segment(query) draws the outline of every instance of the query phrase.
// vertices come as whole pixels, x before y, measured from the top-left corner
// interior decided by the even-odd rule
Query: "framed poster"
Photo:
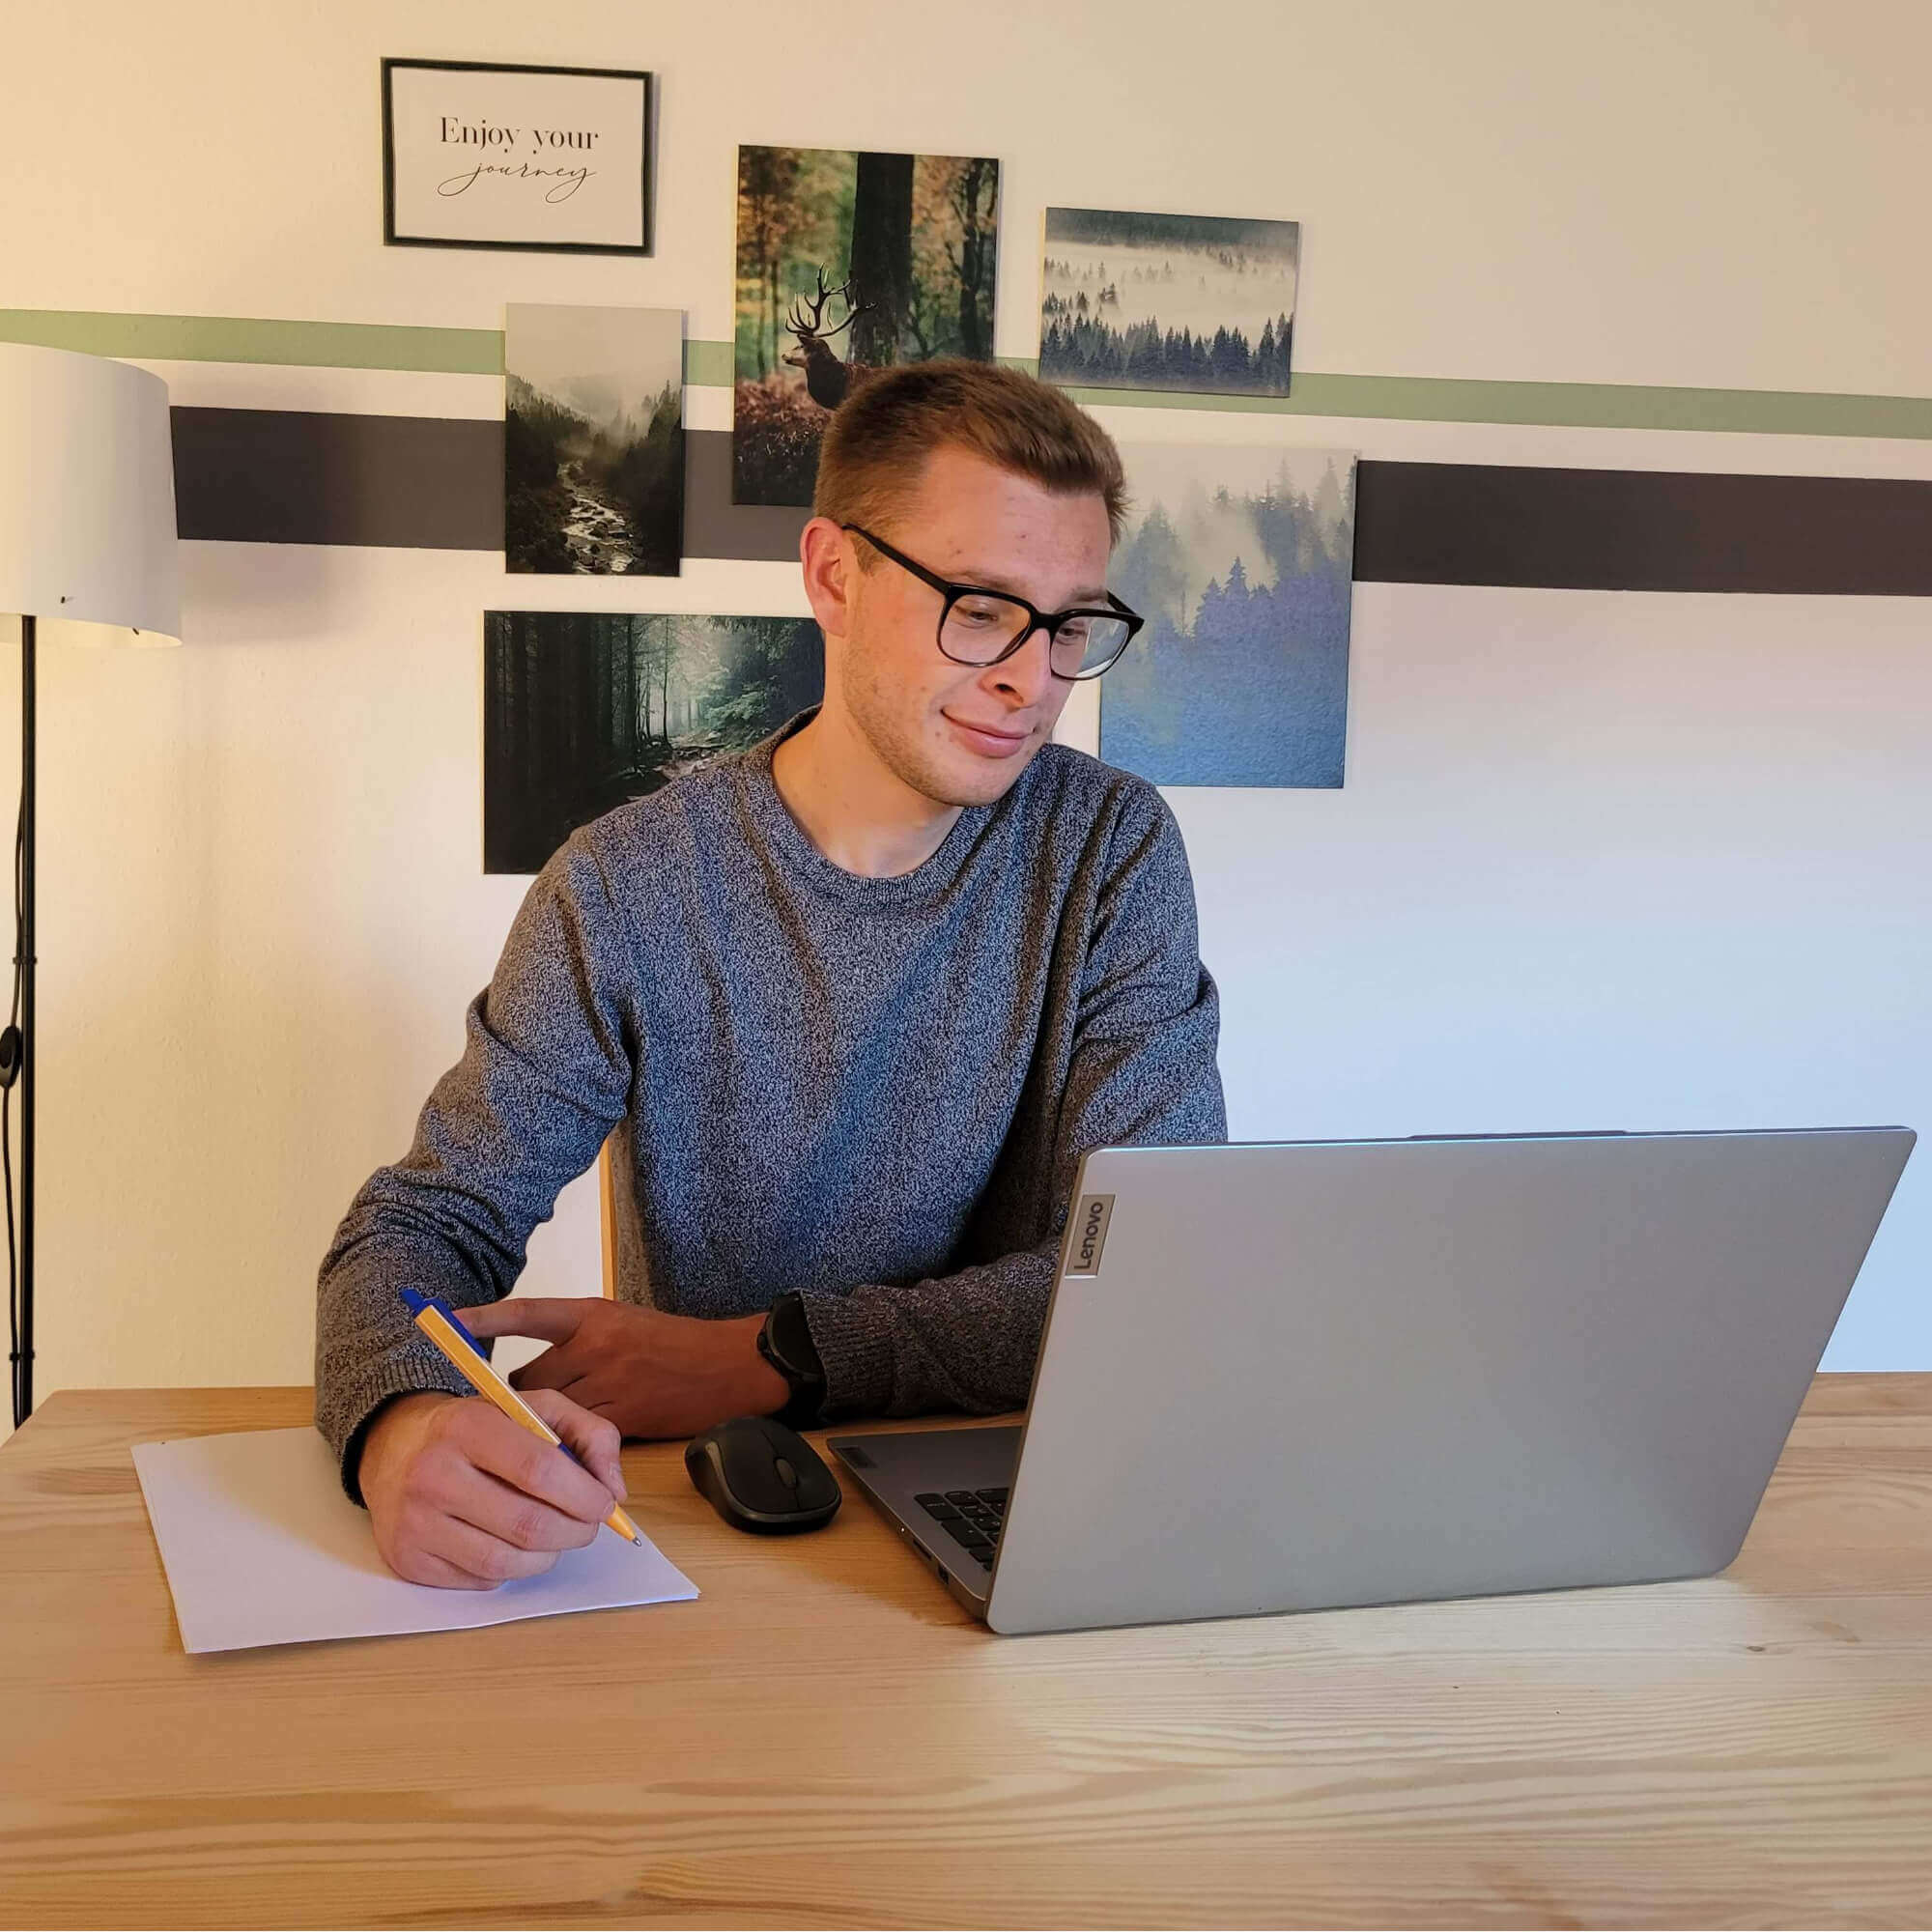
[[[384,58],[382,64],[385,244],[649,254],[651,73]]]

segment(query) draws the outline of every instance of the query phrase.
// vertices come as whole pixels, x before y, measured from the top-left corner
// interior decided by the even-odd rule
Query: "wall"
[[[1226,5],[1182,36],[1170,7],[986,4],[964,14],[855,0],[828,22],[760,0],[720,14],[587,3],[543,18],[500,2],[148,10],[122,1],[19,19],[9,43],[5,299],[21,309],[499,327],[506,300],[682,305],[696,341],[728,337],[735,141],[996,153],[1005,165],[998,351],[1034,353],[1039,209],[1050,203],[1282,215],[1304,223],[1296,372],[1923,398],[1932,395],[1932,269],[1920,240],[1932,148],[1918,83],[1932,62],[1932,16],[1914,5],[1622,4]],[[1590,592],[1365,583],[1356,592],[1348,783],[1340,793],[1174,792],[1200,886],[1205,954],[1224,984],[1230,1119],[1244,1139],[1590,1125],[1928,1124],[1932,607],[1917,599]],[[421,1094],[460,1047],[462,1005],[487,977],[523,882],[480,875],[480,611],[501,605],[803,611],[791,566],[695,561],[675,583],[509,582],[492,554],[198,543],[185,546],[185,650],[42,654],[39,1386],[306,1381],[315,1264],[355,1183],[405,1147]],[[650,68],[663,77],[656,258],[646,261],[382,247],[377,65],[383,54]],[[1925,433],[1839,437],[1109,408],[1100,416],[1122,437],[1316,441],[1385,458],[1932,478]],[[496,378],[437,372],[180,358],[156,362],[181,402],[491,416],[501,409]],[[1932,1369],[1932,1160],[1919,1153],[1826,1356],[1827,1368]],[[530,1290],[596,1292],[595,1190],[578,1182],[532,1246]],[[693,425],[723,426],[728,393],[692,389]]]

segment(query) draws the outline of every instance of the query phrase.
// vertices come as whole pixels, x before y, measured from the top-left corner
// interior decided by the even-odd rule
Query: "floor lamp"
[[[36,654],[43,621],[50,643],[176,643],[180,638],[180,597],[168,391],[161,379],[126,363],[49,348],[0,343],[0,613],[18,614],[21,628],[21,789],[15,858],[16,940],[11,1018],[0,1032],[0,1131],[17,1087],[20,1126],[17,1266],[10,1270],[10,1351],[14,1424],[18,1427],[32,1412],[34,1219]],[[10,1251],[14,1231],[10,1175],[6,1202]]]

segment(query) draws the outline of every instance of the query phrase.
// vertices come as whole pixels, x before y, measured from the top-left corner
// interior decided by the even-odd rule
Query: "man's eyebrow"
[[[976,572],[955,581],[1010,594],[1032,602],[1024,588],[1013,580],[995,572]],[[1074,605],[1098,604],[1104,602],[1107,593],[1105,585],[1081,587],[1071,593]]]

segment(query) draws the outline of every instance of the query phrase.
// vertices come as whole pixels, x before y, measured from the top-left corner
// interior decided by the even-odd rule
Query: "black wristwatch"
[[[792,1391],[784,1406],[777,1412],[776,1419],[792,1429],[810,1427],[818,1422],[827,1388],[822,1363],[809,1327],[801,1295],[794,1291],[777,1296],[756,1338],[758,1353],[783,1377]]]

